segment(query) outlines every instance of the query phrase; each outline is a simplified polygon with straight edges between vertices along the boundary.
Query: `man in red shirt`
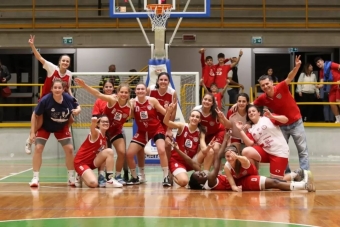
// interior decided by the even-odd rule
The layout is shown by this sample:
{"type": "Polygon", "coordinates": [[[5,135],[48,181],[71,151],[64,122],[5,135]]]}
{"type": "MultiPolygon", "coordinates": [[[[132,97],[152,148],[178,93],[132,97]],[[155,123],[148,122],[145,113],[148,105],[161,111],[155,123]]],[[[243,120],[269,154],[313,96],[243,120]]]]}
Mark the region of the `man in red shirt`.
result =
{"type": "MultiPolygon", "coordinates": [[[[300,167],[305,170],[309,170],[309,158],[307,145],[305,131],[300,111],[294,99],[291,94],[288,86],[294,79],[301,65],[300,56],[295,57],[295,66],[286,79],[275,86],[273,86],[273,81],[271,77],[266,75],[260,77],[258,81],[259,81],[261,88],[265,93],[261,95],[254,101],[254,105],[261,106],[265,106],[269,108],[273,113],[280,115],[284,115],[288,118],[288,122],[280,126],[282,132],[288,144],[289,137],[292,136],[295,144],[297,148],[298,152],[300,167]]],[[[288,164],[286,172],[290,172],[289,166],[288,164]]]]}
{"type": "MultiPolygon", "coordinates": [[[[320,73],[319,71],[320,78],[320,82],[336,82],[340,81],[340,65],[336,63],[329,61],[324,62],[323,58],[317,57],[315,60],[316,65],[320,68],[320,73]]],[[[339,93],[339,84],[327,84],[325,85],[320,85],[319,88],[322,88],[328,95],[329,102],[336,102],[336,95],[338,91],[339,93]]],[[[336,105],[332,104],[334,105],[330,105],[332,111],[336,119],[335,123],[340,123],[340,116],[338,106],[340,105],[336,105]]]]}

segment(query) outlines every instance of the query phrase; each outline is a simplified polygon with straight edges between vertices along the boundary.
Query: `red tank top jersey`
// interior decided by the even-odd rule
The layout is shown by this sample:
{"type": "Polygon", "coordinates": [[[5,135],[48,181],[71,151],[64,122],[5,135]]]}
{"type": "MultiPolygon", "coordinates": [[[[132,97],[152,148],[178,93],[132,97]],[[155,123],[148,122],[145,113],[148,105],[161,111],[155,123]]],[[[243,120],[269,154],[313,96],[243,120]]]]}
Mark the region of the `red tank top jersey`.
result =
{"type": "Polygon", "coordinates": [[[61,79],[64,83],[65,81],[65,92],[68,92],[68,90],[71,85],[72,74],[68,69],[65,74],[61,74],[58,67],[51,63],[52,62],[45,61],[45,63],[43,66],[43,67],[47,72],[47,76],[44,83],[43,88],[42,86],[41,96],[40,98],[44,97],[46,94],[50,93],[53,81],[57,78],[61,79]]]}
{"type": "Polygon", "coordinates": [[[138,131],[154,131],[158,129],[160,127],[162,127],[161,123],[157,116],[157,112],[155,108],[151,105],[149,101],[149,97],[147,95],[145,103],[140,103],[137,96],[136,98],[134,110],[134,115],[136,123],[138,127],[138,131]]]}
{"type": "MultiPolygon", "coordinates": [[[[150,88],[150,97],[153,97],[158,100],[161,105],[165,108],[173,101],[173,96],[175,92],[175,90],[169,86],[166,92],[162,95],[160,94],[158,89],[154,87],[156,86],[155,85],[151,85],[150,88]]],[[[158,113],[158,117],[161,122],[162,123],[163,123],[164,115],[163,115],[160,113],[158,113]]]]}
{"type": "Polygon", "coordinates": [[[115,105],[110,108],[111,107],[106,106],[104,110],[105,115],[108,117],[110,124],[110,130],[112,127],[116,131],[122,130],[124,124],[130,115],[131,111],[131,107],[127,106],[129,105],[127,104],[123,106],[120,106],[118,102],[116,102],[115,105]]]}
{"type": "Polygon", "coordinates": [[[215,134],[216,133],[220,131],[221,131],[225,130],[223,125],[219,122],[218,118],[215,119],[213,118],[211,113],[207,115],[204,115],[202,110],[202,106],[198,106],[193,109],[199,111],[201,114],[201,125],[202,125],[207,128],[206,129],[207,131],[206,136],[215,134]]]}
{"type": "Polygon", "coordinates": [[[258,173],[258,171],[254,165],[250,163],[250,165],[248,169],[241,167],[240,170],[239,174],[237,175],[235,171],[232,167],[229,162],[226,162],[226,166],[230,171],[234,179],[239,179],[246,176],[256,175],[260,175],[258,173]]]}
{"type": "Polygon", "coordinates": [[[83,163],[86,162],[92,162],[95,158],[97,154],[101,151],[106,148],[106,137],[99,132],[99,136],[97,140],[93,142],[89,140],[91,139],[90,138],[91,134],[88,135],[86,139],[82,144],[79,149],[74,159],[74,163],[77,164],[83,163]]]}
{"type": "MultiPolygon", "coordinates": [[[[185,125],[181,134],[177,134],[176,137],[176,141],[180,150],[185,153],[191,158],[192,158],[197,154],[200,143],[200,132],[198,128],[194,131],[192,133],[189,129],[188,124],[185,124],[185,125]]],[[[176,152],[172,152],[171,157],[175,159],[176,160],[182,160],[184,161],[180,155],[176,152]]]]}
{"type": "Polygon", "coordinates": [[[204,189],[211,190],[230,190],[231,188],[231,187],[227,178],[225,175],[222,175],[218,174],[217,178],[217,182],[215,186],[213,187],[209,187],[208,185],[208,181],[206,181],[205,185],[203,187],[204,189]]]}

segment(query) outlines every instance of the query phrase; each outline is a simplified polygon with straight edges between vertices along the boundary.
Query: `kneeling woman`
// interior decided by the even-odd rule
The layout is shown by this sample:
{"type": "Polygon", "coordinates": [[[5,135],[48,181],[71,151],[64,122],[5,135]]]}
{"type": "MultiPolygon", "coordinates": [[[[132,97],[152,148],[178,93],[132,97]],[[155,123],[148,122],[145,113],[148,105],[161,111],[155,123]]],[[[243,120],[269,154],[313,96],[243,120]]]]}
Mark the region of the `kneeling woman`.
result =
{"type": "MultiPolygon", "coordinates": [[[[107,147],[106,138],[105,134],[109,127],[109,121],[107,116],[103,116],[98,119],[97,117],[91,117],[91,123],[90,132],[86,139],[80,147],[75,157],[74,162],[75,169],[80,179],[77,180],[80,185],[83,180],[87,186],[93,188],[98,187],[98,181],[96,176],[92,170],[100,167],[104,162],[107,170],[106,177],[106,187],[120,187],[124,186],[114,179],[113,175],[114,161],[113,150],[107,147]]],[[[104,171],[99,171],[104,178],[104,171]]]]}
{"type": "MultiPolygon", "coordinates": [[[[203,155],[198,155],[200,144],[201,141],[205,139],[204,135],[206,131],[204,126],[200,125],[201,119],[201,115],[199,111],[195,110],[192,111],[189,118],[189,123],[175,122],[171,121],[170,119],[173,114],[174,108],[175,105],[171,104],[167,109],[167,111],[163,121],[166,126],[170,128],[178,129],[176,136],[176,142],[180,150],[186,153],[190,158],[194,158],[199,163],[203,163],[203,155]]],[[[189,182],[187,172],[193,169],[186,164],[182,157],[175,152],[172,152],[170,157],[169,164],[169,169],[174,178],[175,183],[184,188],[189,182]]],[[[202,152],[208,152],[207,150],[202,152]]]]}

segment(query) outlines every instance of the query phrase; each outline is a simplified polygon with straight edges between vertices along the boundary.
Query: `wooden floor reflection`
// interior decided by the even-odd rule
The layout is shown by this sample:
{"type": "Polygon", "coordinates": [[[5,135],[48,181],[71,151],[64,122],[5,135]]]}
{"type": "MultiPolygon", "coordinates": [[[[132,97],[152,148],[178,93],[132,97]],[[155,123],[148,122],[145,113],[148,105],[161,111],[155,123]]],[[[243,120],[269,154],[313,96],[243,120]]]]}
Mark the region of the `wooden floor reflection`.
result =
{"type": "MultiPolygon", "coordinates": [[[[247,192],[238,193],[234,192],[210,191],[195,191],[182,188],[163,188],[160,182],[153,180],[145,185],[124,187],[123,189],[103,189],[75,188],[67,187],[65,183],[47,183],[42,182],[40,188],[36,189],[29,188],[28,183],[23,181],[24,177],[18,177],[19,182],[6,182],[0,181],[0,207],[1,211],[0,220],[11,220],[45,218],[74,217],[134,216],[184,217],[218,218],[267,221],[305,224],[317,226],[340,226],[340,164],[316,164],[312,167],[318,192],[310,193],[304,191],[286,192],[277,191],[247,192]]],[[[6,168],[2,166],[1,168],[4,172],[6,168]]]]}

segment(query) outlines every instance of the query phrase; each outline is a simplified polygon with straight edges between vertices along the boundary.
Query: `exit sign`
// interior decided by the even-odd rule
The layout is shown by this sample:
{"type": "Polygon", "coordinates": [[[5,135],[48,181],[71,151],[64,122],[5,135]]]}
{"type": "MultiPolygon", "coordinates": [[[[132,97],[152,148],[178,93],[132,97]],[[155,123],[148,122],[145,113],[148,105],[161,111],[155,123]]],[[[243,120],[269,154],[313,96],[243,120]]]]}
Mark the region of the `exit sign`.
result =
{"type": "Polygon", "coordinates": [[[263,42],[262,37],[252,37],[252,44],[262,44],[263,42]]]}
{"type": "Polygon", "coordinates": [[[298,48],[289,48],[289,52],[291,53],[298,52],[298,48]]]}
{"type": "Polygon", "coordinates": [[[73,37],[63,37],[63,44],[67,44],[68,45],[73,44],[73,37]]]}

